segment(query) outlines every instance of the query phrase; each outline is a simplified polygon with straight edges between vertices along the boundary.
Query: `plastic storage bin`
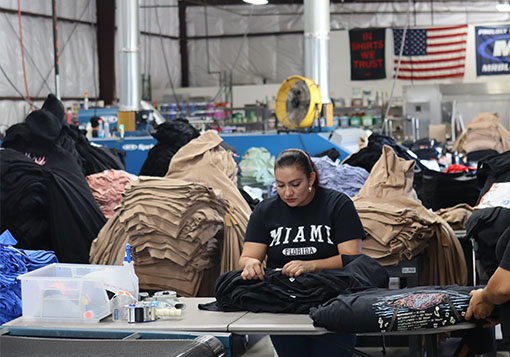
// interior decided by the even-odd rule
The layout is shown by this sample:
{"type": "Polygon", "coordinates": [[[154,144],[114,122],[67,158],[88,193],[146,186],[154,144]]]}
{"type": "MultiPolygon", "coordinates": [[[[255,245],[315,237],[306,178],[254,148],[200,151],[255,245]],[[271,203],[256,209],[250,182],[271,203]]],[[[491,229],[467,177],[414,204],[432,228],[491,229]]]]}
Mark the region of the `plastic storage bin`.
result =
{"type": "Polygon", "coordinates": [[[71,322],[97,322],[111,313],[110,302],[107,295],[106,290],[115,290],[108,282],[114,280],[114,276],[125,276],[127,270],[122,266],[70,264],[53,263],[47,266],[19,276],[21,281],[22,299],[22,314],[24,320],[71,322]]]}

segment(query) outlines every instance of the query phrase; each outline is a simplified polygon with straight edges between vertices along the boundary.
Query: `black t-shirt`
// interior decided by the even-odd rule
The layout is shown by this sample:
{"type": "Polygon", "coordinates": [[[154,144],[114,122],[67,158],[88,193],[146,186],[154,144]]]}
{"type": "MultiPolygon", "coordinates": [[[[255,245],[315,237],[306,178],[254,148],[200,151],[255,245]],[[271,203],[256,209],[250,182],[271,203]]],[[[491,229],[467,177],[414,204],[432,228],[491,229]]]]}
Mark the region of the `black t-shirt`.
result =
{"type": "Polygon", "coordinates": [[[253,242],[267,244],[267,268],[281,268],[287,263],[293,260],[312,260],[328,258],[339,254],[337,244],[351,240],[365,238],[365,233],[353,203],[349,197],[343,193],[326,188],[318,187],[312,200],[308,205],[300,207],[289,207],[278,195],[263,201],[257,205],[250,218],[246,231],[245,242],[253,242]]]}
{"type": "Polygon", "coordinates": [[[496,257],[498,261],[501,268],[508,270],[510,270],[510,244],[508,244],[510,241],[510,225],[502,234],[499,238],[497,242],[496,249],[496,257]]]}
{"type": "MultiPolygon", "coordinates": [[[[502,269],[510,270],[510,226],[502,233],[497,242],[496,249],[496,257],[499,263],[499,267],[504,268],[502,269]]],[[[510,351],[510,302],[508,302],[502,305],[501,304],[499,311],[504,343],[510,351]]]]}

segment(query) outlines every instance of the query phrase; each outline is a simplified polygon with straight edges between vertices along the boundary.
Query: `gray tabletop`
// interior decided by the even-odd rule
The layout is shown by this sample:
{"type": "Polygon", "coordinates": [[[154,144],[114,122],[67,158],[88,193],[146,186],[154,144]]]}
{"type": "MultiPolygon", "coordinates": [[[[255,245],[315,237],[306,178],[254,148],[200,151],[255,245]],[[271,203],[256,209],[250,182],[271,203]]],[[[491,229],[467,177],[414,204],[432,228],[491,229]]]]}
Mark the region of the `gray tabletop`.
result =
{"type": "Polygon", "coordinates": [[[283,335],[288,334],[293,335],[297,334],[316,335],[323,334],[328,332],[326,329],[313,326],[313,322],[309,315],[305,314],[289,314],[267,313],[256,313],[248,312],[237,320],[230,324],[229,331],[238,334],[274,334],[283,335]]]}
{"type": "Polygon", "coordinates": [[[5,327],[11,328],[40,329],[107,330],[128,330],[177,331],[202,332],[227,332],[230,325],[235,321],[246,314],[246,312],[224,312],[204,311],[198,309],[198,304],[211,302],[215,300],[214,298],[181,298],[181,301],[186,304],[186,309],[184,310],[181,318],[161,319],[152,322],[138,323],[133,324],[126,321],[118,322],[113,322],[110,315],[98,323],[83,323],[31,321],[24,320],[22,316],[3,325],[5,327]]]}

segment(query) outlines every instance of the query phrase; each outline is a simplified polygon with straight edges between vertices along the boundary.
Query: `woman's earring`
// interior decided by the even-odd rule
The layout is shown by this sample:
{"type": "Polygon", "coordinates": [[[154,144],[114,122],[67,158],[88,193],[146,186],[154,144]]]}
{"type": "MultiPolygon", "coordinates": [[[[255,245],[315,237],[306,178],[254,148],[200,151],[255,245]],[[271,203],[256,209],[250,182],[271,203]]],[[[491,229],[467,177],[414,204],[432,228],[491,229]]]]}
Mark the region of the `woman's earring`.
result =
{"type": "Polygon", "coordinates": [[[311,192],[312,190],[312,186],[309,186],[308,191],[311,192]]]}

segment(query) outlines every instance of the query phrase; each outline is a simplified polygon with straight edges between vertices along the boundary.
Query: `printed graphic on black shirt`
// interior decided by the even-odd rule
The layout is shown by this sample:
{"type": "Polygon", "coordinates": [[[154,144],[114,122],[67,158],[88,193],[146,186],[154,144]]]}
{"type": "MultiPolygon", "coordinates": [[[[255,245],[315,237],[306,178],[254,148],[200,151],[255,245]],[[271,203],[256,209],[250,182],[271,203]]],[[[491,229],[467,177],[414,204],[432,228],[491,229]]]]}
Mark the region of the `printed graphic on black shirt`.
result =
{"type": "Polygon", "coordinates": [[[293,227],[279,227],[270,231],[270,235],[272,239],[268,247],[272,247],[282,245],[282,254],[289,257],[298,256],[305,256],[314,255],[319,250],[313,245],[324,244],[335,245],[331,238],[331,228],[327,225],[311,225],[307,227],[303,226],[293,227]],[[311,246],[285,247],[285,245],[297,243],[304,244],[311,243],[311,246]]]}
{"type": "Polygon", "coordinates": [[[425,290],[409,294],[397,294],[378,298],[376,303],[372,306],[378,318],[378,322],[381,332],[392,331],[407,331],[412,330],[436,328],[453,325],[463,321],[470,299],[469,295],[450,291],[432,290],[425,290]]]}

